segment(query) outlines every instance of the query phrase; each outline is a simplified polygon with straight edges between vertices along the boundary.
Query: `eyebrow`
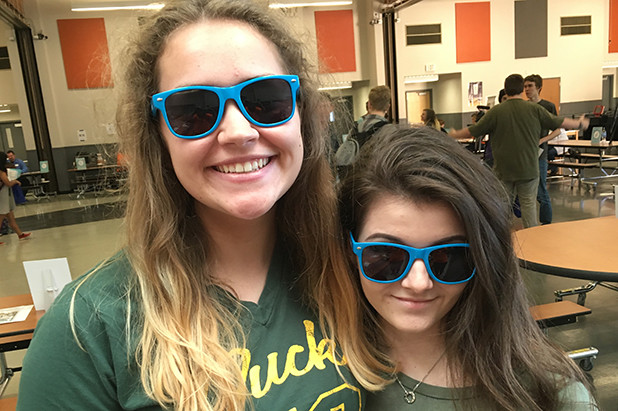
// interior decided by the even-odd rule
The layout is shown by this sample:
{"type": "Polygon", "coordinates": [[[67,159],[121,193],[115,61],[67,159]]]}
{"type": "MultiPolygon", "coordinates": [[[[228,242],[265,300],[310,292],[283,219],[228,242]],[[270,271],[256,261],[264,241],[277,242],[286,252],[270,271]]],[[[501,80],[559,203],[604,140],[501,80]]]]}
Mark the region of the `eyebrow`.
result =
{"type": "Polygon", "coordinates": [[[219,85],[200,83],[188,83],[184,85],[180,85],[172,88],[170,90],[187,87],[206,87],[225,88],[234,87],[237,85],[247,81],[253,80],[257,78],[264,77],[280,75],[288,75],[286,74],[277,74],[271,73],[269,74],[261,74],[245,78],[234,84],[225,86],[219,85]]]}
{"type": "MultiPolygon", "coordinates": [[[[372,241],[377,242],[391,242],[404,245],[409,245],[400,238],[386,233],[377,232],[370,235],[364,242],[368,242],[372,241]]],[[[466,237],[461,234],[456,234],[436,240],[425,247],[432,246],[452,243],[463,242],[467,242],[466,237]]]]}

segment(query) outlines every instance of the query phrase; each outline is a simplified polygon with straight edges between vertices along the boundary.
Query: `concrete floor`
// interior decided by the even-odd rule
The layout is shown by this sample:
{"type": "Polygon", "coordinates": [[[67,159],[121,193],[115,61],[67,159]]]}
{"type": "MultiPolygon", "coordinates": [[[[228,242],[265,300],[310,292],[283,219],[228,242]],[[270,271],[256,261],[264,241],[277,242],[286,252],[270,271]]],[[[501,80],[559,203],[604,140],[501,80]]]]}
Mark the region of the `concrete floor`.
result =
{"type": "MultiPolygon", "coordinates": [[[[0,237],[6,244],[0,247],[0,296],[29,293],[22,262],[28,260],[67,257],[73,279],[105,257],[110,255],[121,246],[123,229],[118,211],[110,205],[123,203],[121,198],[115,196],[82,198],[78,200],[62,195],[50,200],[32,201],[16,210],[18,222],[23,230],[33,232],[31,240],[18,241],[15,235],[0,237]]],[[[567,350],[592,346],[598,348],[599,354],[589,375],[597,391],[597,397],[602,410],[618,411],[618,292],[598,287],[587,296],[586,304],[592,311],[591,315],[581,317],[577,323],[549,329],[549,336],[567,350]]],[[[554,208],[554,222],[569,221],[614,214],[614,201],[598,194],[612,191],[610,185],[601,186],[593,191],[575,188],[571,190],[569,180],[553,180],[548,186],[554,208]]],[[[538,304],[554,301],[553,291],[587,284],[586,280],[575,280],[525,271],[523,275],[530,292],[531,300],[538,304]]],[[[24,351],[7,353],[7,359],[10,366],[20,366],[24,351]]],[[[5,396],[16,395],[19,377],[18,372],[8,386],[5,396]]],[[[560,245],[565,239],[556,239],[556,248],[560,245]]]]}

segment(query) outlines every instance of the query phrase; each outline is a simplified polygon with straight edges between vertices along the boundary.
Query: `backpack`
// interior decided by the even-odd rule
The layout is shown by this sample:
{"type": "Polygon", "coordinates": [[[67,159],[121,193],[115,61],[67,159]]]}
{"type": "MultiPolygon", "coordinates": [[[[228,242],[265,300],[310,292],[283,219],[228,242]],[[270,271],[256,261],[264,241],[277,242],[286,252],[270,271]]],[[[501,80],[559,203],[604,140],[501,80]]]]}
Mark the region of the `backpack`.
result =
{"type": "Polygon", "coordinates": [[[369,138],[383,126],[389,123],[385,121],[381,120],[373,124],[368,130],[361,132],[358,131],[358,125],[352,128],[345,141],[337,150],[335,154],[335,162],[336,166],[348,166],[352,164],[358,156],[360,149],[369,138]]]}

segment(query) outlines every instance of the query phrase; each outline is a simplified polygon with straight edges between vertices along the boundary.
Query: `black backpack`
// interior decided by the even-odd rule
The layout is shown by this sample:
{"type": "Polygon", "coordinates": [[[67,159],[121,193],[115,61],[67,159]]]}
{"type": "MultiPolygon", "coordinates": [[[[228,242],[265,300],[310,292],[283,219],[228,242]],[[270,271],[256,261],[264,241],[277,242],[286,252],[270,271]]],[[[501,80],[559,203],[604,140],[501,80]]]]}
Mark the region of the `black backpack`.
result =
{"type": "Polygon", "coordinates": [[[370,139],[372,135],[380,129],[380,128],[389,123],[383,120],[379,120],[371,126],[368,130],[361,132],[358,131],[358,125],[355,125],[350,131],[345,141],[337,150],[335,154],[335,162],[336,166],[348,166],[352,164],[357,157],[361,147],[370,139]]]}

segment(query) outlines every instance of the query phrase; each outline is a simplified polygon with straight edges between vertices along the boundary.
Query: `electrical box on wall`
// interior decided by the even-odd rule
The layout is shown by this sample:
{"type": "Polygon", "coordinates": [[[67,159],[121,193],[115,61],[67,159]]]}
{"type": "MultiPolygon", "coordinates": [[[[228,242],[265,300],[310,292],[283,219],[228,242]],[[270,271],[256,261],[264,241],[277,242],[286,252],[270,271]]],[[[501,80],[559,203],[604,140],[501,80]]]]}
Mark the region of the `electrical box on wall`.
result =
{"type": "Polygon", "coordinates": [[[425,71],[428,72],[434,72],[436,68],[435,69],[435,64],[431,63],[425,65],[425,71]]]}
{"type": "Polygon", "coordinates": [[[85,142],[87,138],[86,134],[86,130],[84,129],[78,129],[77,132],[78,140],[81,142],[85,142]]]}

